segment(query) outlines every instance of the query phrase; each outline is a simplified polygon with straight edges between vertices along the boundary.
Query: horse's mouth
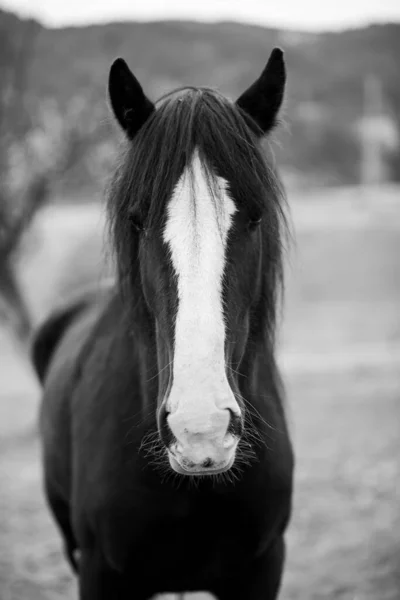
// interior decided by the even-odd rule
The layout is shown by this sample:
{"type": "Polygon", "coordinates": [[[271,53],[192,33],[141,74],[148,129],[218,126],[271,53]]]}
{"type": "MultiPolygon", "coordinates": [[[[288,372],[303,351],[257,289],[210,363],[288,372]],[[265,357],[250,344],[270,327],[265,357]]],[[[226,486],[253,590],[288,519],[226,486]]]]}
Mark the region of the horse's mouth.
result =
{"type": "Polygon", "coordinates": [[[176,472],[181,475],[196,477],[214,476],[220,474],[224,473],[230,469],[233,465],[236,456],[233,456],[228,460],[226,464],[218,465],[214,468],[202,468],[201,466],[189,468],[184,467],[173,455],[170,451],[168,455],[171,468],[176,472]]]}

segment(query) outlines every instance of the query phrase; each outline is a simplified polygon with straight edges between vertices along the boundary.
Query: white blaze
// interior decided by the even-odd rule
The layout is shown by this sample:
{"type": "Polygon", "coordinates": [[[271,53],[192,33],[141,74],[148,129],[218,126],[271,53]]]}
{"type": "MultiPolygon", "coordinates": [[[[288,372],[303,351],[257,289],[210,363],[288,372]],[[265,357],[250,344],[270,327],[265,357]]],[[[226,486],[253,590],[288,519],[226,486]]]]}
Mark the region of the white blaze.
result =
{"type": "Polygon", "coordinates": [[[192,164],[192,178],[189,170],[184,172],[176,187],[167,209],[167,220],[164,232],[164,240],[169,246],[172,262],[177,278],[178,304],[175,327],[175,348],[173,364],[173,382],[167,408],[172,413],[183,410],[190,416],[189,427],[197,426],[203,431],[213,427],[211,421],[216,409],[230,408],[240,412],[226,378],[224,353],[225,337],[225,327],[223,311],[222,285],[225,263],[225,253],[228,234],[236,208],[228,194],[226,181],[217,177],[217,189],[213,198],[199,156],[195,152],[192,164]]]}

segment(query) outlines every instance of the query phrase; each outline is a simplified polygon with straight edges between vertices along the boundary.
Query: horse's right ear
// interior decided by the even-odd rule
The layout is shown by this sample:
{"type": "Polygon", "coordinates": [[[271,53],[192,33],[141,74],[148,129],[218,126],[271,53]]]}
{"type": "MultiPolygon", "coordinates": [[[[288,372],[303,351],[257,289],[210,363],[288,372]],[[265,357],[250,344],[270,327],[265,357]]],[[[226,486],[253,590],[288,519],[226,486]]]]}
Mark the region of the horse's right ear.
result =
{"type": "Polygon", "coordinates": [[[155,109],[153,103],[146,97],[140,84],[130,70],[127,64],[122,58],[117,58],[111,66],[109,77],[109,84],[108,88],[111,105],[115,116],[120,125],[130,139],[132,139],[155,109]]]}

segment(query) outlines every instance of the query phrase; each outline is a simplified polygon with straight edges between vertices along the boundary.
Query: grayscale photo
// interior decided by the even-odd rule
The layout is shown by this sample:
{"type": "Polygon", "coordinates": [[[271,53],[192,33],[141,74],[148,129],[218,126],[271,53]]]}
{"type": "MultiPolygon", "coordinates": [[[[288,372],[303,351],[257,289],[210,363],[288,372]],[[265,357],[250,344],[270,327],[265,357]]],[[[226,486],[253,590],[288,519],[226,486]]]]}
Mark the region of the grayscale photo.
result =
{"type": "Polygon", "coordinates": [[[343,2],[238,0],[81,2],[52,0],[0,0],[0,600],[400,600],[400,3],[391,0],[343,2]]]}

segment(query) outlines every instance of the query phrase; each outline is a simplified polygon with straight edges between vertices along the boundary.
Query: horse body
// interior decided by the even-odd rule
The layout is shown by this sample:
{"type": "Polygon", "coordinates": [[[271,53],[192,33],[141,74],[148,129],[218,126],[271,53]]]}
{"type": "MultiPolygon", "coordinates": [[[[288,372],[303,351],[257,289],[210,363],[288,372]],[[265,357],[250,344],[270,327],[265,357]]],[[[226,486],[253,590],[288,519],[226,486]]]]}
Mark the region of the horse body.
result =
{"type": "MultiPolygon", "coordinates": [[[[285,420],[281,383],[274,359],[273,335],[274,307],[280,252],[275,207],[263,220],[243,212],[241,183],[216,160],[210,161],[219,178],[214,178],[203,163],[193,176],[194,204],[185,218],[189,234],[182,238],[180,216],[192,202],[178,194],[179,182],[201,162],[213,136],[211,131],[185,158],[167,186],[161,227],[152,224],[143,236],[142,217],[136,206],[125,206],[127,194],[112,215],[120,283],[110,289],[83,298],[59,311],[39,332],[34,347],[34,362],[44,384],[41,423],[47,498],[64,537],[67,554],[73,567],[78,570],[81,600],[148,599],[157,593],[206,590],[221,600],[273,600],[278,594],[284,559],[284,532],[290,518],[293,456],[285,420]],[[134,227],[141,230],[140,236],[125,224],[133,214],[134,227]],[[233,233],[228,230],[230,217],[236,219],[233,233]],[[75,559],[75,549],[80,551],[79,565],[75,559]],[[236,198],[230,206],[226,193],[236,198]],[[231,208],[223,213],[222,203],[231,208]]],[[[204,96],[196,91],[188,98],[173,100],[173,119],[185,109],[185,103],[200,102],[204,96]]],[[[113,108],[122,125],[126,115],[110,89],[113,108]]],[[[142,99],[140,119],[151,119],[151,106],[142,99]]],[[[209,112],[200,113],[197,104],[190,118],[212,119],[209,112]]],[[[137,135],[138,125],[127,124],[128,137],[137,135]]],[[[124,173],[117,176],[118,197],[123,187],[124,173]]],[[[252,138],[245,128],[242,135],[252,138]]]]}
{"type": "MultiPolygon", "coordinates": [[[[209,480],[176,482],[145,468],[146,457],[139,452],[143,440],[153,428],[151,414],[146,417],[141,388],[150,370],[147,364],[154,365],[154,357],[143,353],[143,348],[151,347],[152,339],[144,346],[129,332],[119,298],[114,296],[100,313],[98,305],[84,307],[74,318],[55,352],[47,380],[41,414],[41,429],[45,452],[45,479],[48,498],[65,536],[68,551],[80,548],[84,561],[86,553],[93,557],[94,545],[101,558],[95,554],[92,560],[99,561],[100,580],[93,582],[93,598],[110,598],[110,590],[105,583],[108,573],[111,589],[115,595],[117,573],[122,599],[124,592],[136,598],[150,598],[152,594],[171,591],[209,590],[217,594],[224,580],[233,580],[227,597],[231,598],[244,576],[246,582],[254,580],[248,558],[267,555],[272,541],[279,544],[290,514],[290,488],[291,450],[286,441],[286,429],[276,388],[271,390],[271,375],[258,365],[253,365],[258,372],[256,384],[274,400],[270,405],[259,404],[261,416],[269,425],[268,446],[261,446],[258,462],[231,487],[220,481],[209,480]],[[246,566],[251,570],[246,577],[246,566]]],[[[158,392],[148,389],[148,397],[158,392]]],[[[249,379],[243,374],[243,383],[249,379]]]]}

